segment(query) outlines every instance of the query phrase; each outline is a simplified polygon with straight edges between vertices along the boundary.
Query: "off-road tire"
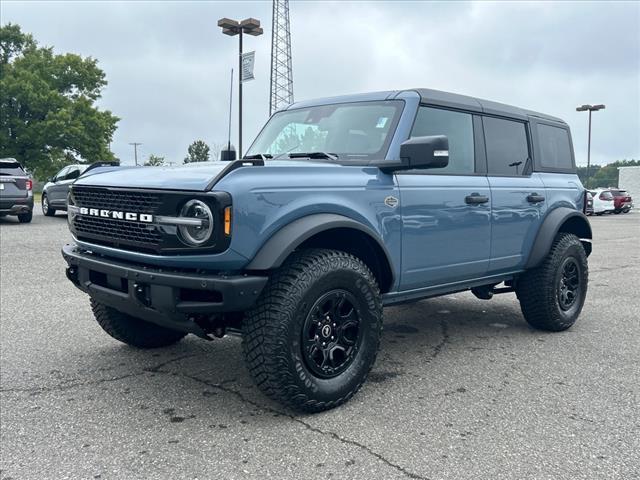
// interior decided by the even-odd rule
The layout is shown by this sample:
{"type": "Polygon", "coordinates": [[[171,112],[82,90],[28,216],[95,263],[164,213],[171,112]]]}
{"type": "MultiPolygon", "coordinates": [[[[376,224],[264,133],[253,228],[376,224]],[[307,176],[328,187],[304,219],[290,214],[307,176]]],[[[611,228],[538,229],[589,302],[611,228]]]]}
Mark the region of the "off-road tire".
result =
{"type": "Polygon", "coordinates": [[[382,306],[377,282],[370,270],[361,260],[345,252],[321,249],[312,249],[296,252],[273,274],[253,309],[247,312],[243,321],[243,350],[248,368],[258,387],[268,396],[295,410],[310,412],[316,412],[333,408],[347,401],[360,389],[373,365],[379,348],[382,329],[382,306]],[[359,316],[359,347],[346,369],[332,378],[322,378],[312,372],[306,359],[303,346],[303,330],[312,308],[319,299],[333,292],[347,292],[356,302],[354,310],[359,316]]]}
{"type": "Polygon", "coordinates": [[[56,212],[56,209],[51,207],[48,201],[48,198],[46,194],[43,194],[41,199],[41,203],[43,214],[46,216],[54,216],[56,212]]]}
{"type": "Polygon", "coordinates": [[[169,329],[144,321],[121,312],[98,302],[92,298],[91,301],[91,308],[98,323],[106,333],[115,339],[121,342],[134,347],[145,349],[164,347],[176,343],[182,339],[186,334],[182,332],[169,329]]]}
{"type": "Polygon", "coordinates": [[[573,234],[561,232],[557,235],[549,252],[543,262],[539,266],[524,273],[518,280],[516,284],[516,292],[525,319],[533,328],[550,331],[562,331],[571,327],[577,319],[582,309],[586,297],[588,281],[588,268],[587,257],[583,246],[578,237],[573,234]],[[580,288],[571,307],[566,310],[561,307],[560,284],[563,267],[568,258],[574,259],[577,269],[580,288]]]}
{"type": "Polygon", "coordinates": [[[33,213],[31,210],[30,212],[22,214],[18,214],[17,216],[20,223],[29,223],[32,221],[33,213]]]}

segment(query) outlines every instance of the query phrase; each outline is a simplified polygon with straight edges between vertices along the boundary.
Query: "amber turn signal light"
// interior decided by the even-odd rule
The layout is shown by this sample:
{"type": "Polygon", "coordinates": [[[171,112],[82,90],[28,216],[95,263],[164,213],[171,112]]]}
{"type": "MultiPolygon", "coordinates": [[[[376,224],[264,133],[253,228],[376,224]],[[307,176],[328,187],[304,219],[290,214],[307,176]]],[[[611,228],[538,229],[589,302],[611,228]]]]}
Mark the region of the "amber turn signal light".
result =
{"type": "Polygon", "coordinates": [[[227,237],[231,234],[231,207],[226,207],[224,210],[224,232],[227,237]]]}

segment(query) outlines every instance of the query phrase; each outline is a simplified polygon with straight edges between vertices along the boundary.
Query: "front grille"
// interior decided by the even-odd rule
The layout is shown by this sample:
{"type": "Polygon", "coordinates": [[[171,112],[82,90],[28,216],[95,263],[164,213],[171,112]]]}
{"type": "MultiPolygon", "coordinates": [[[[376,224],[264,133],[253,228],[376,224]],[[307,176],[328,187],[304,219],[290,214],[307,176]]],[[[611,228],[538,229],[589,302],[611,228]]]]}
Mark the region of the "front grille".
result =
{"type": "MultiPolygon", "coordinates": [[[[73,229],[77,238],[87,240],[110,246],[121,247],[126,246],[139,250],[150,250],[155,251],[160,248],[163,238],[157,226],[139,222],[81,215],[74,215],[73,220],[73,229]]],[[[155,192],[79,186],[73,186],[73,200],[76,206],[97,209],[104,209],[152,215],[158,214],[162,208],[163,203],[162,194],[155,192]]]]}
{"type": "Polygon", "coordinates": [[[159,245],[162,239],[155,226],[143,223],[77,215],[74,219],[74,224],[77,236],[87,236],[93,238],[98,237],[103,240],[107,240],[115,244],[122,242],[144,244],[150,247],[154,247],[159,245]]]}
{"type": "Polygon", "coordinates": [[[152,192],[137,191],[115,190],[77,186],[72,190],[76,206],[91,208],[107,208],[113,210],[121,210],[149,214],[154,214],[162,203],[160,195],[152,192]]]}

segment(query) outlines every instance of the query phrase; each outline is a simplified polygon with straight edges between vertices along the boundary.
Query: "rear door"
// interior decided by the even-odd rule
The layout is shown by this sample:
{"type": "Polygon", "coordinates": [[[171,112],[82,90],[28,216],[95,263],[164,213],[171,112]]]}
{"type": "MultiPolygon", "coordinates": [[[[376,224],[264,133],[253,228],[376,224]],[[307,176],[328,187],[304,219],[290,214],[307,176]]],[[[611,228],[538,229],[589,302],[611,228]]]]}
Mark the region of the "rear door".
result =
{"type": "Polygon", "coordinates": [[[490,194],[489,185],[483,170],[484,152],[476,136],[479,118],[468,112],[425,106],[420,106],[411,136],[447,135],[449,142],[449,165],[441,169],[427,169],[397,172],[396,176],[400,191],[400,205],[403,225],[402,234],[402,274],[400,282],[401,290],[411,290],[484,276],[488,268],[490,245],[490,194]]]}
{"type": "Polygon", "coordinates": [[[487,174],[491,192],[492,209],[491,220],[491,259],[489,265],[489,274],[495,274],[519,270],[524,266],[547,208],[545,187],[538,173],[533,173],[532,152],[528,122],[489,116],[483,116],[483,123],[487,162],[487,174]]]}

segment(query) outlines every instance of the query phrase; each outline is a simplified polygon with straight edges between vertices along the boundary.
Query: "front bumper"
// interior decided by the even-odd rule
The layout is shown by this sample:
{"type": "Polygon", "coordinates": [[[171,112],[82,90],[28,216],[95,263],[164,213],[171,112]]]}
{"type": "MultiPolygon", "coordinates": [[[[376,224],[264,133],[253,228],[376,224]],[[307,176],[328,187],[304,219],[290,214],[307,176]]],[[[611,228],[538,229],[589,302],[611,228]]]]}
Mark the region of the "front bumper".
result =
{"type": "Polygon", "coordinates": [[[66,272],[68,278],[73,284],[99,302],[140,319],[169,328],[205,337],[207,332],[203,329],[201,320],[220,314],[247,310],[253,305],[262,291],[268,279],[264,276],[242,274],[234,275],[188,272],[172,269],[164,269],[115,260],[94,254],[69,243],[62,248],[62,255],[68,265],[66,272]]]}

